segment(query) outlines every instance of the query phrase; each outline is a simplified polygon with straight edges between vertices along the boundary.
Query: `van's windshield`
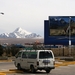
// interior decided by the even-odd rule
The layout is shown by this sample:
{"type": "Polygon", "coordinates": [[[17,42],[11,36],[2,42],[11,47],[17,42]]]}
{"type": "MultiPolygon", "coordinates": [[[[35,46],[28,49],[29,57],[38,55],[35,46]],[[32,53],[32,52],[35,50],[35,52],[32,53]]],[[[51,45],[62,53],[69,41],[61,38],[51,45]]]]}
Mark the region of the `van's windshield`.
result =
{"type": "Polygon", "coordinates": [[[53,58],[52,53],[49,51],[41,51],[39,54],[39,58],[42,59],[49,58],[53,58]]]}

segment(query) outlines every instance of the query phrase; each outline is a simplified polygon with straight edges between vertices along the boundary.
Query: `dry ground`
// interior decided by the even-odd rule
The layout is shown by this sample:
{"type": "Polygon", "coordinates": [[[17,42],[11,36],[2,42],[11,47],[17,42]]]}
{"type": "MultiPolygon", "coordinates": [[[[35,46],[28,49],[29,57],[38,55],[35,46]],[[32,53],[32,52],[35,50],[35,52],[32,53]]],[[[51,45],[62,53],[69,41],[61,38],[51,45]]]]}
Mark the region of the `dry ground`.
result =
{"type": "Polygon", "coordinates": [[[31,38],[33,39],[28,38],[30,39],[22,38],[0,38],[0,44],[8,43],[9,44],[21,44],[30,43],[34,43],[36,41],[42,42],[43,44],[44,40],[43,38],[41,39],[35,39],[31,38]]]}

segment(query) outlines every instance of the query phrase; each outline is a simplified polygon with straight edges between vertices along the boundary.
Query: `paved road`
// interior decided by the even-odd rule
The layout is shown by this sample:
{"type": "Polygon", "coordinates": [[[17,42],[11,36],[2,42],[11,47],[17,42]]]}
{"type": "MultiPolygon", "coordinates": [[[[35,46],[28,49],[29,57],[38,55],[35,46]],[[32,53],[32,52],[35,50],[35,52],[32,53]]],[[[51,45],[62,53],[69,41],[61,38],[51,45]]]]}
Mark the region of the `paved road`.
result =
{"type": "MultiPolygon", "coordinates": [[[[57,67],[54,69],[48,74],[44,71],[38,71],[38,72],[33,74],[31,73],[26,72],[22,73],[15,73],[5,74],[8,75],[75,75],[75,65],[69,65],[67,66],[63,66],[57,67]]],[[[3,71],[11,69],[16,69],[15,65],[14,67],[14,62],[0,62],[0,71],[1,71],[5,70],[3,71]]]]}
{"type": "Polygon", "coordinates": [[[16,69],[15,64],[14,66],[14,62],[0,62],[0,71],[5,71],[6,69],[6,71],[10,69],[16,69]]]}
{"type": "Polygon", "coordinates": [[[49,73],[50,74],[45,73],[45,71],[43,71],[35,73],[34,74],[25,72],[26,73],[19,73],[7,74],[8,75],[75,75],[75,65],[67,65],[69,66],[64,66],[60,67],[62,66],[56,68],[49,73]]]}

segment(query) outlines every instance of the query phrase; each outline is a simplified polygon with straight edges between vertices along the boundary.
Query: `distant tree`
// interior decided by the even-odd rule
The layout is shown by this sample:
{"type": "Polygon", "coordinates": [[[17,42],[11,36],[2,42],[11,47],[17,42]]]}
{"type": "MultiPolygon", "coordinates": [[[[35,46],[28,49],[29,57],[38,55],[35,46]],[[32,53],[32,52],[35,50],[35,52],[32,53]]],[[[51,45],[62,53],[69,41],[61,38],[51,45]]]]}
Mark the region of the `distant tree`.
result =
{"type": "Polygon", "coordinates": [[[12,56],[15,56],[16,54],[19,50],[19,48],[17,48],[14,46],[12,46],[11,49],[12,56]]]}
{"type": "Polygon", "coordinates": [[[11,48],[8,46],[6,50],[7,57],[8,56],[12,56],[10,55],[11,51],[11,48]]]}
{"type": "Polygon", "coordinates": [[[0,56],[2,56],[3,52],[3,48],[1,44],[0,46],[0,56]]]}
{"type": "Polygon", "coordinates": [[[37,44],[35,42],[33,45],[33,49],[37,50],[37,44]]]}

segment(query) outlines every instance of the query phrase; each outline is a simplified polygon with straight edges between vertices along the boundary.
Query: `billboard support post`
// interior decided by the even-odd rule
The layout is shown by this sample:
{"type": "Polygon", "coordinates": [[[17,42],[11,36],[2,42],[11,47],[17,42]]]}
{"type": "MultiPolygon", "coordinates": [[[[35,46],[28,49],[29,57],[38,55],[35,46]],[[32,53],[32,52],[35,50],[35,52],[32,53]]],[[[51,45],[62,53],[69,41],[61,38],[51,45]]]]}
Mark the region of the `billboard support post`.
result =
{"type": "Polygon", "coordinates": [[[69,17],[69,56],[71,56],[71,26],[70,25],[71,17],[69,17]]]}

